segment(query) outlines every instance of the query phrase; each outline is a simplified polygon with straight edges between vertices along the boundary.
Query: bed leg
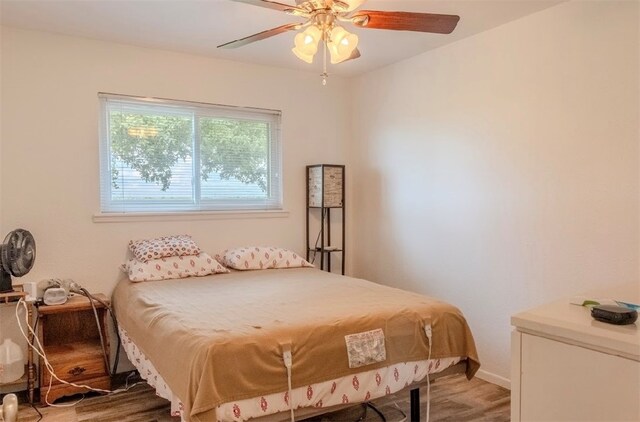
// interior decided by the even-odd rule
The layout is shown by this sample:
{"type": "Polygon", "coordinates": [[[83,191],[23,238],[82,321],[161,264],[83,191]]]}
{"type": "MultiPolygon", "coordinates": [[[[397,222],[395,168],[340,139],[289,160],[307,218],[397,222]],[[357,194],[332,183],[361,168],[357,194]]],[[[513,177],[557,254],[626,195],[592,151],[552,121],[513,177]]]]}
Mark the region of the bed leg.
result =
{"type": "Polygon", "coordinates": [[[420,422],[420,395],[419,388],[415,388],[410,391],[410,422],[420,422]]]}

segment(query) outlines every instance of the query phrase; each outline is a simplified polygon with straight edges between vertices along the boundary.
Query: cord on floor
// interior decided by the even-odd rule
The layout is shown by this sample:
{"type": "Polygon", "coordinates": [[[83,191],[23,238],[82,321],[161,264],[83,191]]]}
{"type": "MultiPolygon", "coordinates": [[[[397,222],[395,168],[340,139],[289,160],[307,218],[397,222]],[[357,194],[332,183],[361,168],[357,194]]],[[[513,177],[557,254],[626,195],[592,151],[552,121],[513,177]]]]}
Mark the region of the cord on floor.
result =
{"type": "Polygon", "coordinates": [[[40,422],[43,418],[43,415],[36,406],[35,403],[30,403],[30,404],[32,407],[37,413],[39,417],[38,418],[36,422],[40,422]]]}

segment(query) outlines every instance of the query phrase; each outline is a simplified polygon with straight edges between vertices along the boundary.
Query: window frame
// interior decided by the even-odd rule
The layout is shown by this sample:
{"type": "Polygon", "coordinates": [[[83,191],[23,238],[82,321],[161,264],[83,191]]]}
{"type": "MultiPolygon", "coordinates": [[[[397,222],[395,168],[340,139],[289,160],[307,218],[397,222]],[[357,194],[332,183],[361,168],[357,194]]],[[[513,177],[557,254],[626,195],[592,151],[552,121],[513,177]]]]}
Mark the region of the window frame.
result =
{"type": "Polygon", "coordinates": [[[99,109],[100,201],[100,213],[95,217],[119,215],[135,216],[195,214],[211,215],[219,212],[228,215],[247,213],[253,215],[263,212],[283,211],[282,145],[281,132],[281,111],[277,110],[223,105],[161,98],[132,96],[99,92],[98,97],[100,105],[99,109]],[[109,112],[113,106],[119,104],[152,109],[155,105],[160,113],[174,108],[177,114],[191,115],[192,121],[192,178],[191,201],[177,201],[172,204],[164,200],[123,201],[113,200],[112,195],[113,187],[111,174],[112,164],[109,112]],[[200,146],[201,140],[199,119],[208,117],[238,120],[263,121],[269,124],[267,179],[267,199],[225,199],[219,200],[202,198],[200,168],[200,146]]]}

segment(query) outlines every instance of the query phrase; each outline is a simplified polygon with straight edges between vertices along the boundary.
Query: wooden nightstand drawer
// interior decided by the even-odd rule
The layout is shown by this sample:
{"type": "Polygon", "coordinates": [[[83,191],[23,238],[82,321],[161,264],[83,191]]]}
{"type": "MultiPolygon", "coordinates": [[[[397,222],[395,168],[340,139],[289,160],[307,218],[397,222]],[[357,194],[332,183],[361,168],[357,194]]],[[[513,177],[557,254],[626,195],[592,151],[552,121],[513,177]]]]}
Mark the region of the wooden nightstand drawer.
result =
{"type": "MultiPolygon", "coordinates": [[[[107,375],[102,350],[100,345],[93,342],[80,342],[64,345],[51,346],[46,348],[47,355],[50,356],[49,361],[58,377],[66,381],[76,383],[88,379],[107,375]]],[[[49,384],[50,373],[46,370],[43,375],[43,387],[49,384]]],[[[53,379],[52,384],[60,383],[55,379],[53,379]]]]}

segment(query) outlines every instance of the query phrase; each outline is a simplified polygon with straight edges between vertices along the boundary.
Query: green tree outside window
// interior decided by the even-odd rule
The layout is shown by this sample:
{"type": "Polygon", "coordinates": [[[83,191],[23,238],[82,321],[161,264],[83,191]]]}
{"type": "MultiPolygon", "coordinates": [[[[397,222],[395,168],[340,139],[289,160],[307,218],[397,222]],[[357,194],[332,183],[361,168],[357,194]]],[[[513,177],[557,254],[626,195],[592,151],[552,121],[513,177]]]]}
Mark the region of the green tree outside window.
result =
{"type": "MultiPolygon", "coordinates": [[[[269,124],[265,122],[182,115],[155,115],[117,111],[112,110],[110,114],[110,136],[112,160],[121,162],[137,172],[145,182],[157,184],[163,192],[169,189],[173,175],[172,169],[178,162],[193,159],[193,130],[197,124],[200,136],[200,176],[203,181],[207,181],[212,173],[216,173],[224,180],[235,179],[244,183],[256,185],[264,192],[268,191],[269,140],[270,135],[269,124]]],[[[118,189],[119,170],[113,166],[111,175],[113,189],[118,189]]]]}

